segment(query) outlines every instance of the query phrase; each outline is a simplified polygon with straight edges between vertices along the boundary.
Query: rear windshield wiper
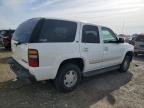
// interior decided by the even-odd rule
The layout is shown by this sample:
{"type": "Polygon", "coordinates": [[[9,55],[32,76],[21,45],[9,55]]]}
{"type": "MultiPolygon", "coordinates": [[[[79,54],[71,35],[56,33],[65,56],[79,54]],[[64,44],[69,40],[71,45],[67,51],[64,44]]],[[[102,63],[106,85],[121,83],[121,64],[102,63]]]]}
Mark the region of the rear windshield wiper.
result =
{"type": "Polygon", "coordinates": [[[23,44],[21,43],[23,42],[19,42],[14,44],[17,46],[23,44]]]}

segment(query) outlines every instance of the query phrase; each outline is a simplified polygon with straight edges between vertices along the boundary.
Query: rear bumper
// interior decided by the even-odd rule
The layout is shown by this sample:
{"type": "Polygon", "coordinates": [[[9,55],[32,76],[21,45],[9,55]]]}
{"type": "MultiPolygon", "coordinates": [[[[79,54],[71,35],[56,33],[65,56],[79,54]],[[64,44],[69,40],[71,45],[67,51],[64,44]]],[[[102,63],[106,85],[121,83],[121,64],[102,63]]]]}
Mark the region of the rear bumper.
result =
{"type": "Polygon", "coordinates": [[[29,70],[20,65],[16,60],[12,59],[11,59],[9,63],[10,65],[10,70],[16,74],[17,78],[22,80],[29,79],[32,81],[36,81],[35,77],[29,72],[29,70]]]}

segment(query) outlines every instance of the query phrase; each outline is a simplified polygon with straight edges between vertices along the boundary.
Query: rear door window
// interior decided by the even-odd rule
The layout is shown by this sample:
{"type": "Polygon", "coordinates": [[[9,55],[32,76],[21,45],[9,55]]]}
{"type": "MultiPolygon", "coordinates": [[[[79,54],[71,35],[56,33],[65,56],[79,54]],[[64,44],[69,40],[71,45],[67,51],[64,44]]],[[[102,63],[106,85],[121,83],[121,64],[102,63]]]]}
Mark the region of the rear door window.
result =
{"type": "Polygon", "coordinates": [[[82,42],[85,43],[100,43],[99,31],[97,26],[87,25],[86,24],[83,28],[82,33],[82,42]]]}
{"type": "Polygon", "coordinates": [[[19,25],[15,32],[14,31],[13,38],[12,39],[16,41],[24,43],[28,43],[31,37],[33,31],[36,25],[39,20],[38,18],[34,18],[36,19],[31,19],[26,21],[19,25]]]}
{"type": "Polygon", "coordinates": [[[47,19],[46,21],[45,19],[43,26],[39,35],[39,37],[38,42],[42,43],[49,42],[73,42],[75,39],[76,31],[77,27],[77,23],[68,21],[58,20],[53,20],[47,19]]]}

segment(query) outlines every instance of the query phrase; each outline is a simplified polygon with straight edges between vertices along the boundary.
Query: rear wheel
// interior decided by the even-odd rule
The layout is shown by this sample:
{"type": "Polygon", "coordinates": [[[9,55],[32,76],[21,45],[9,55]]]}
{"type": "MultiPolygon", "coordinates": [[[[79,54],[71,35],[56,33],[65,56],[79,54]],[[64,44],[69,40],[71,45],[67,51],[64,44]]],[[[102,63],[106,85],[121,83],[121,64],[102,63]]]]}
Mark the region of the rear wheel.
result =
{"type": "Polygon", "coordinates": [[[64,66],[60,67],[59,71],[55,80],[55,84],[57,89],[62,92],[68,92],[72,91],[76,88],[79,83],[81,79],[81,72],[78,66],[74,64],[65,64],[67,65],[62,65],[64,66]]]}
{"type": "Polygon", "coordinates": [[[130,55],[126,55],[120,67],[120,72],[127,72],[129,68],[131,60],[131,56],[130,55]]]}

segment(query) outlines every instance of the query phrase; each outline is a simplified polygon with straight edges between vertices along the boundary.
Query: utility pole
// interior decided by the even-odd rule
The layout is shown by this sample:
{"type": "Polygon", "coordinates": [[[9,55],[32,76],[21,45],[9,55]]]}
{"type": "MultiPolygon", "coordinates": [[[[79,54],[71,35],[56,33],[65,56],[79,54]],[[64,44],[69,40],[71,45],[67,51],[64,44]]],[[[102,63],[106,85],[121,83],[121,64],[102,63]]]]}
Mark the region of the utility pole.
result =
{"type": "Polygon", "coordinates": [[[123,17],[122,28],[122,32],[124,35],[125,31],[125,16],[123,17]]]}

